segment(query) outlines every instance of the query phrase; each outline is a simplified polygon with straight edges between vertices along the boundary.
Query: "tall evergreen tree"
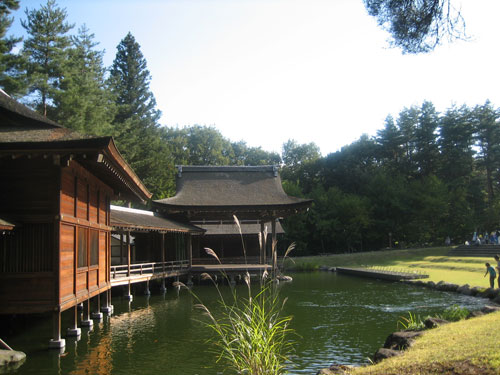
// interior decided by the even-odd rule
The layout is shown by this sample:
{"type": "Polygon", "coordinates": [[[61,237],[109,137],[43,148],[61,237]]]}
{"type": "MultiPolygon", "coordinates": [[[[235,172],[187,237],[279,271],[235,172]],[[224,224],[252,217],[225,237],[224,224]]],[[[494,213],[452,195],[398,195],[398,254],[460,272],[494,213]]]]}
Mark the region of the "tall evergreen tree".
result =
{"type": "Polygon", "coordinates": [[[25,92],[26,88],[25,76],[23,71],[24,59],[22,55],[13,53],[13,48],[23,39],[19,37],[7,36],[7,32],[13,22],[13,18],[9,16],[11,12],[19,8],[19,0],[2,0],[0,7],[0,87],[11,96],[16,96],[25,92]]]}
{"type": "Polygon", "coordinates": [[[79,28],[77,36],[72,36],[72,47],[69,51],[66,73],[60,84],[62,90],[54,94],[54,104],[57,109],[54,119],[65,126],[87,134],[102,135],[112,134],[111,122],[114,117],[114,103],[110,92],[106,84],[105,75],[105,69],[103,65],[103,51],[94,50],[98,43],[94,42],[94,34],[90,34],[88,28],[84,25],[79,28]]]}
{"type": "Polygon", "coordinates": [[[472,112],[472,119],[475,129],[478,153],[477,154],[478,167],[484,170],[486,181],[486,188],[489,204],[492,204],[495,196],[495,186],[499,176],[500,166],[500,126],[499,122],[500,116],[500,112],[494,108],[488,100],[484,105],[475,107],[472,112]]]}
{"type": "MultiPolygon", "coordinates": [[[[36,96],[29,104],[45,115],[49,114],[55,96],[59,92],[61,80],[64,75],[68,53],[68,48],[71,42],[68,32],[75,26],[66,22],[67,14],[66,10],[59,8],[54,0],[48,0],[46,5],[42,5],[40,9],[25,10],[26,19],[20,22],[27,32],[28,36],[24,43],[22,53],[27,59],[27,74],[29,82],[28,92],[36,96]]],[[[31,95],[28,100],[32,99],[31,95]]]]}
{"type": "Polygon", "coordinates": [[[439,152],[436,133],[439,122],[439,117],[432,102],[425,101],[420,108],[417,126],[415,130],[415,149],[416,153],[414,158],[419,176],[428,176],[437,173],[438,167],[439,152]]]}
{"type": "Polygon", "coordinates": [[[399,165],[402,159],[402,137],[400,131],[396,126],[392,117],[393,116],[388,116],[385,121],[385,125],[384,129],[377,131],[376,141],[379,146],[378,159],[381,161],[382,165],[392,172],[395,172],[399,170],[399,165]]]}
{"type": "Polygon", "coordinates": [[[154,96],[149,87],[151,79],[151,75],[147,68],[146,60],[140,50],[140,46],[130,32],[129,32],[117,47],[117,53],[110,70],[109,85],[116,104],[116,114],[112,124],[114,128],[113,133],[119,148],[125,158],[154,195],[154,198],[162,198],[171,192],[174,173],[174,166],[173,159],[166,146],[161,140],[158,121],[161,113],[156,107],[156,102],[154,96]]]}

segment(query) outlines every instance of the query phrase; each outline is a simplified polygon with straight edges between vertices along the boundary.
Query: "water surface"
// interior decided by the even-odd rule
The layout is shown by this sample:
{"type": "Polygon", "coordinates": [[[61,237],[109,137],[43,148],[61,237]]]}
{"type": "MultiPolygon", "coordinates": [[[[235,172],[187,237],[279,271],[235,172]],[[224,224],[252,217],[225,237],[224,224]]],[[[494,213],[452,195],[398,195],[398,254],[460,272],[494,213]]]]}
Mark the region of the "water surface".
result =
{"type": "MultiPolygon", "coordinates": [[[[150,297],[136,295],[131,303],[118,297],[113,299],[115,310],[113,316],[107,316],[90,330],[82,328],[81,339],[67,338],[65,351],[61,354],[46,349],[51,331],[50,319],[32,318],[21,328],[18,319],[9,336],[3,337],[13,348],[26,352],[28,360],[17,370],[9,371],[18,374],[71,374],[78,375],[89,374],[214,375],[223,373],[223,364],[214,365],[216,355],[213,351],[213,344],[206,344],[212,333],[199,320],[204,318],[200,311],[193,308],[194,298],[184,289],[178,293],[171,287],[166,295],[154,294],[150,297]]],[[[293,316],[292,327],[297,332],[295,349],[289,374],[315,374],[318,369],[333,363],[358,365],[367,363],[377,349],[382,346],[388,334],[396,330],[398,320],[410,311],[423,317],[441,312],[447,307],[455,304],[472,309],[478,309],[485,304],[485,300],[453,293],[435,291],[420,287],[329,273],[302,273],[293,275],[294,282],[280,285],[281,296],[288,298],[285,308],[286,313],[293,316]]],[[[218,311],[217,292],[213,286],[195,286],[194,291],[209,307],[216,316],[218,311]]],[[[69,314],[63,316],[63,328],[69,327],[69,314]]]]}

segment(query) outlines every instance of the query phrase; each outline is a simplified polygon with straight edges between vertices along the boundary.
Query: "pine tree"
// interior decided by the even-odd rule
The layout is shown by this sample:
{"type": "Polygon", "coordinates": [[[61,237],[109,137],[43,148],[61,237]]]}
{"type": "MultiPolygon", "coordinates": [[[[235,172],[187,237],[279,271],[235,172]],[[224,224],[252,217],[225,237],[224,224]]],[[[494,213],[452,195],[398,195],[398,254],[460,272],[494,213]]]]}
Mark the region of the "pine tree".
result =
{"type": "Polygon", "coordinates": [[[71,38],[73,47],[68,52],[69,58],[66,65],[66,73],[60,82],[61,91],[54,94],[54,105],[57,109],[54,119],[65,126],[87,134],[100,135],[110,135],[112,130],[111,123],[114,117],[115,106],[105,80],[105,69],[103,65],[103,51],[94,50],[98,43],[94,42],[94,34],[90,34],[88,28],[84,25],[78,29],[78,35],[71,38]]]}
{"type": "MultiPolygon", "coordinates": [[[[68,55],[68,48],[71,43],[68,33],[74,26],[66,22],[67,14],[66,10],[59,8],[54,0],[48,0],[46,5],[42,5],[40,9],[25,10],[26,20],[20,21],[28,34],[28,38],[25,40],[22,53],[27,58],[27,74],[29,82],[28,92],[36,95],[30,105],[46,116],[51,109],[52,102],[60,89],[61,78],[63,77],[68,55]]],[[[32,99],[31,95],[28,100],[32,99]]]]}
{"type": "Polygon", "coordinates": [[[130,32],[129,32],[117,47],[117,53],[110,70],[109,84],[116,104],[116,115],[112,123],[114,128],[113,134],[120,150],[125,158],[154,195],[154,198],[161,198],[172,192],[173,188],[174,165],[173,160],[166,146],[161,140],[158,121],[161,113],[156,107],[156,102],[154,96],[149,87],[151,76],[148,70],[146,61],[140,50],[140,46],[130,32]]]}
{"type": "Polygon", "coordinates": [[[0,87],[11,96],[16,96],[25,92],[26,88],[25,76],[23,71],[24,59],[22,55],[12,53],[13,49],[22,39],[22,37],[6,36],[7,32],[13,21],[13,18],[9,17],[10,13],[19,8],[19,0],[3,0],[0,7],[0,87]]]}

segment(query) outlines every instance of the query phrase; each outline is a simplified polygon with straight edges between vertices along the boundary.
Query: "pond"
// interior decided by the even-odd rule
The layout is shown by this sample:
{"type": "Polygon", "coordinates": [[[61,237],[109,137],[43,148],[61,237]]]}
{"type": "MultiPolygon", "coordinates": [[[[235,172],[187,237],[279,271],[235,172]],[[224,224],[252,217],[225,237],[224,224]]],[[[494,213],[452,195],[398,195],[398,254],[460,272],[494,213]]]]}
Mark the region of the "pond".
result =
{"type": "MultiPolygon", "coordinates": [[[[184,289],[178,293],[171,287],[165,296],[154,294],[150,297],[136,295],[131,303],[118,297],[112,300],[115,310],[113,316],[106,316],[90,330],[82,328],[81,339],[66,338],[66,350],[62,354],[46,349],[51,330],[50,319],[32,319],[23,328],[18,321],[11,334],[3,337],[14,348],[25,352],[28,356],[27,360],[18,370],[10,372],[18,374],[75,374],[127,374],[210,375],[223,374],[223,364],[214,365],[216,357],[212,350],[214,345],[206,344],[211,332],[198,320],[203,318],[201,312],[193,307],[193,297],[184,289]]],[[[289,374],[315,374],[318,369],[333,363],[358,365],[367,363],[377,349],[382,346],[388,334],[396,330],[398,320],[410,311],[423,317],[440,312],[454,304],[477,310],[485,304],[486,300],[453,293],[440,292],[410,285],[326,273],[293,273],[294,282],[280,284],[281,295],[288,298],[285,308],[286,313],[293,316],[292,327],[296,332],[296,349],[290,367],[289,374]]],[[[218,307],[216,291],[213,286],[194,286],[194,291],[210,308],[216,316],[218,307]]],[[[63,327],[69,327],[69,321],[63,321],[63,327]]]]}

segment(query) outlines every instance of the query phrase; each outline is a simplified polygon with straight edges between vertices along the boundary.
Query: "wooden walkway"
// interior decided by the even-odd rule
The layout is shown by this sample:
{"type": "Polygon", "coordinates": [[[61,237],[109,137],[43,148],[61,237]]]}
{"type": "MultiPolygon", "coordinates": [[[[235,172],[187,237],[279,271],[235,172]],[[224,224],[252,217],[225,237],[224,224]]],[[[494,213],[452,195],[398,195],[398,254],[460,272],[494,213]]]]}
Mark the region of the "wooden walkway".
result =
{"type": "Polygon", "coordinates": [[[197,274],[198,273],[214,273],[218,272],[233,273],[243,273],[247,271],[250,273],[261,272],[265,270],[270,271],[273,266],[266,264],[206,264],[192,265],[191,269],[191,273],[197,274]]]}
{"type": "Polygon", "coordinates": [[[225,273],[229,275],[242,274],[248,271],[251,274],[257,274],[266,270],[270,273],[272,265],[264,264],[200,264],[189,266],[188,261],[177,261],[175,262],[155,262],[131,264],[129,269],[128,265],[111,266],[111,287],[117,286],[150,281],[150,280],[200,274],[203,273],[215,274],[220,273],[225,273]]]}
{"type": "Polygon", "coordinates": [[[351,268],[337,267],[336,271],[340,273],[352,275],[357,276],[373,278],[392,281],[409,280],[426,278],[430,277],[428,275],[409,272],[396,271],[388,269],[387,270],[381,269],[359,268],[351,268]]]}
{"type": "Polygon", "coordinates": [[[171,262],[155,262],[131,264],[129,269],[128,265],[111,266],[111,287],[124,285],[148,281],[156,279],[175,277],[181,276],[189,274],[189,266],[188,261],[175,261],[171,262]]]}

